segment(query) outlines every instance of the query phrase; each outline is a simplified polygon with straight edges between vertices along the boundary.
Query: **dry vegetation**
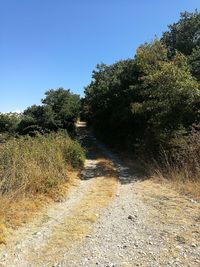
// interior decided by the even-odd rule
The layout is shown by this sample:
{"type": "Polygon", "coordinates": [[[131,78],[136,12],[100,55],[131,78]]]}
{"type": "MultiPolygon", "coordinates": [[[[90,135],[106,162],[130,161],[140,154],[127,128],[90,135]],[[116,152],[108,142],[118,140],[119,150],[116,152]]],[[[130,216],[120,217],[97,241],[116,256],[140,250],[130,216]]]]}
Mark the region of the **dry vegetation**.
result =
{"type": "Polygon", "coordinates": [[[5,243],[6,228],[14,227],[26,222],[38,209],[51,200],[56,198],[68,189],[73,182],[72,176],[76,176],[78,169],[83,165],[84,159],[84,152],[80,145],[75,141],[71,140],[65,133],[54,133],[47,135],[39,135],[33,138],[29,137],[22,137],[15,139],[11,139],[0,146],[0,243],[5,243]]]}
{"type": "Polygon", "coordinates": [[[176,137],[173,141],[172,145],[175,146],[173,150],[169,152],[163,151],[160,155],[159,159],[153,161],[151,157],[144,156],[142,157],[136,155],[134,159],[132,153],[129,151],[118,152],[120,156],[123,160],[126,165],[134,171],[137,171],[138,176],[142,180],[150,179],[151,183],[152,182],[163,184],[163,183],[168,187],[175,189],[181,193],[195,199],[200,199],[200,130],[200,125],[196,125],[191,131],[190,134],[184,137],[176,137]]]}
{"type": "MultiPolygon", "coordinates": [[[[180,243],[184,243],[189,245],[196,244],[200,243],[200,237],[198,229],[200,206],[198,202],[194,202],[182,196],[177,190],[173,190],[171,186],[171,182],[167,183],[165,180],[162,184],[160,180],[149,179],[144,181],[135,183],[135,187],[137,190],[137,197],[145,203],[151,212],[146,217],[146,222],[148,223],[148,227],[155,226],[155,221],[159,222],[159,224],[162,228],[165,224],[170,229],[168,239],[169,245],[170,243],[173,248],[174,240],[176,240],[180,243]],[[173,230],[177,227],[178,230],[175,235],[173,230]]],[[[177,254],[176,248],[170,253],[177,254]]]]}
{"type": "Polygon", "coordinates": [[[170,153],[163,151],[160,157],[160,161],[149,162],[144,164],[145,169],[148,175],[155,179],[154,180],[158,181],[167,182],[171,186],[177,189],[182,193],[195,198],[200,198],[200,130],[200,125],[195,125],[192,129],[189,135],[185,137],[175,138],[172,144],[174,148],[170,153]]]}

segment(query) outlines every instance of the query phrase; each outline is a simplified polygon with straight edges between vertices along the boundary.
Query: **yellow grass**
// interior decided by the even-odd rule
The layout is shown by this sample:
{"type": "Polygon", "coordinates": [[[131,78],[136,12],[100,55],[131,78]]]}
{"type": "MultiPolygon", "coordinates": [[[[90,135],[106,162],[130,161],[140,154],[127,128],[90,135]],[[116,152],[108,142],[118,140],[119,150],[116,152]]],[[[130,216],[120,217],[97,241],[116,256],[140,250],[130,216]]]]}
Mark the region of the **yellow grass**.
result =
{"type": "Polygon", "coordinates": [[[151,211],[146,218],[148,225],[152,227],[157,227],[155,222],[159,222],[159,225],[167,225],[169,230],[174,228],[172,227],[178,227],[180,230],[176,237],[170,230],[170,237],[168,242],[173,244],[175,238],[180,242],[187,243],[188,245],[192,245],[192,243],[200,243],[200,236],[194,238],[194,234],[197,230],[196,226],[194,222],[200,219],[199,215],[200,213],[200,204],[195,202],[195,204],[178,192],[173,189],[171,182],[167,183],[164,180],[162,184],[160,180],[151,179],[140,182],[136,182],[135,187],[138,193],[137,197],[148,206],[151,208],[151,211]],[[180,227],[184,225],[184,228],[180,227]]]}
{"type": "Polygon", "coordinates": [[[164,183],[172,188],[176,190],[180,193],[184,195],[186,195],[191,198],[200,199],[200,179],[193,179],[195,180],[189,179],[184,179],[184,173],[182,173],[179,171],[172,171],[174,170],[168,171],[165,175],[160,171],[156,170],[154,175],[151,176],[151,178],[155,180],[157,182],[164,183]]]}
{"type": "Polygon", "coordinates": [[[12,230],[25,224],[29,222],[39,213],[44,209],[47,208],[50,203],[54,201],[61,200],[68,194],[70,189],[77,185],[78,181],[78,177],[79,173],[76,171],[70,171],[69,175],[70,177],[68,181],[54,188],[49,192],[45,194],[38,193],[33,195],[25,196],[19,196],[14,198],[6,196],[0,196],[0,215],[1,213],[0,222],[0,244],[6,244],[6,236],[13,231],[12,230]]]}
{"type": "Polygon", "coordinates": [[[187,165],[186,167],[181,169],[170,166],[170,164],[161,168],[158,163],[152,162],[151,161],[147,162],[144,160],[141,161],[137,160],[132,160],[132,156],[127,153],[125,153],[120,155],[123,157],[123,158],[126,165],[134,171],[136,170],[139,178],[143,180],[149,179],[153,179],[156,183],[164,183],[174,189],[178,192],[184,195],[186,195],[192,198],[199,199],[200,199],[200,177],[196,172],[194,178],[191,173],[187,170],[187,165]]]}
{"type": "Polygon", "coordinates": [[[0,146],[0,243],[5,243],[6,229],[11,229],[20,226],[30,220],[35,214],[40,209],[53,200],[57,200],[63,196],[74,183],[79,168],[83,165],[84,159],[84,152],[80,145],[75,141],[71,140],[65,133],[58,133],[56,134],[50,134],[45,136],[39,135],[35,138],[25,137],[10,140],[0,146]]]}

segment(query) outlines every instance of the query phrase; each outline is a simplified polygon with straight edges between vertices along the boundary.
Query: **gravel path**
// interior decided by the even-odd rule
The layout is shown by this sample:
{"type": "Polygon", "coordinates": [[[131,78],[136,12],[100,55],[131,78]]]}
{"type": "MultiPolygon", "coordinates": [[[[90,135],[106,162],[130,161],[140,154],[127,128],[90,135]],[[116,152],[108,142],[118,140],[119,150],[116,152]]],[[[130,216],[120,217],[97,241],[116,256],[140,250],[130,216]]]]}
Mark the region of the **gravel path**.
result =
{"type": "Polygon", "coordinates": [[[164,185],[156,183],[150,180],[144,181],[138,179],[136,174],[123,165],[117,157],[109,152],[88,133],[82,130],[81,137],[89,152],[88,156],[79,186],[72,191],[64,202],[52,204],[47,213],[43,214],[30,224],[16,231],[10,239],[9,243],[0,253],[0,266],[40,267],[53,266],[79,267],[84,266],[90,267],[99,266],[103,267],[166,266],[200,266],[200,203],[186,198],[164,185]]]}

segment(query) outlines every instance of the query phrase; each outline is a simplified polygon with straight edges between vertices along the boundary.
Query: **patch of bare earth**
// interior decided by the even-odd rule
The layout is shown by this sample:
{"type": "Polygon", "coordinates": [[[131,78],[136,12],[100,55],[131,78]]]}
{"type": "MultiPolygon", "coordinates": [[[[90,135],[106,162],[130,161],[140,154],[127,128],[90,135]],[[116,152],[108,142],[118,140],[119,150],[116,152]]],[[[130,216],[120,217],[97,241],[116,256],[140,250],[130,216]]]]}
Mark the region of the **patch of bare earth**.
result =
{"type": "Polygon", "coordinates": [[[117,157],[108,151],[83,129],[80,134],[89,152],[83,173],[79,185],[70,192],[66,199],[50,205],[48,209],[28,224],[14,232],[8,243],[1,248],[0,260],[1,266],[20,266],[24,267],[55,266],[65,266],[70,267],[85,266],[90,267],[99,266],[103,267],[166,266],[200,266],[200,203],[181,195],[164,184],[158,183],[152,180],[140,180],[139,176],[120,162],[117,157]]]}

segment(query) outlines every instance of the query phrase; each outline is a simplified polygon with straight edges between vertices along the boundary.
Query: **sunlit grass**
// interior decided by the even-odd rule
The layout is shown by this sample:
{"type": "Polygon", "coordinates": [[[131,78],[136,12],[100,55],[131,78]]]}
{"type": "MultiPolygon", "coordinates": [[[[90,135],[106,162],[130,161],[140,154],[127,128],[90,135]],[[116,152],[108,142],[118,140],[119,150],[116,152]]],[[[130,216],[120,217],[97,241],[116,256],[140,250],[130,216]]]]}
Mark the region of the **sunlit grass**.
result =
{"type": "Polygon", "coordinates": [[[66,189],[71,182],[71,175],[72,171],[77,170],[83,165],[85,157],[84,151],[78,142],[71,139],[69,136],[62,132],[63,133],[54,133],[47,135],[39,135],[33,138],[26,136],[27,137],[13,138],[0,145],[0,243],[5,243],[5,224],[11,226],[20,224],[26,221],[28,216],[37,210],[38,206],[43,205],[45,202],[44,195],[50,197],[54,198],[63,193],[63,188],[66,189]]]}

